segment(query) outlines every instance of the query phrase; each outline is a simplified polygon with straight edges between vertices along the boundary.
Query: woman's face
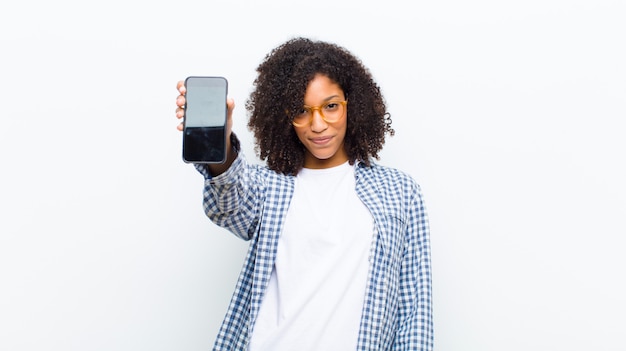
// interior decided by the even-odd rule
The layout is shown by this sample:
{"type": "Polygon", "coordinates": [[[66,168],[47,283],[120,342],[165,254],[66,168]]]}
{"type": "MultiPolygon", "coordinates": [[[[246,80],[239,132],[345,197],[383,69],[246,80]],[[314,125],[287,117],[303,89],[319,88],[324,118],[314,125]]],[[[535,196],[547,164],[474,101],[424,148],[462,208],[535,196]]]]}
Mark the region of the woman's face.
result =
{"type": "MultiPolygon", "coordinates": [[[[332,167],[340,165],[348,161],[348,156],[344,146],[344,142],[347,126],[347,105],[343,109],[343,116],[336,121],[331,123],[324,120],[320,113],[320,109],[313,109],[310,123],[305,123],[301,126],[294,126],[295,131],[299,139],[306,149],[304,164],[305,168],[319,169],[332,167]]],[[[311,107],[322,106],[331,101],[344,101],[345,97],[344,93],[340,86],[332,81],[326,76],[318,74],[309,83],[306,90],[304,98],[304,105],[311,107]]]]}

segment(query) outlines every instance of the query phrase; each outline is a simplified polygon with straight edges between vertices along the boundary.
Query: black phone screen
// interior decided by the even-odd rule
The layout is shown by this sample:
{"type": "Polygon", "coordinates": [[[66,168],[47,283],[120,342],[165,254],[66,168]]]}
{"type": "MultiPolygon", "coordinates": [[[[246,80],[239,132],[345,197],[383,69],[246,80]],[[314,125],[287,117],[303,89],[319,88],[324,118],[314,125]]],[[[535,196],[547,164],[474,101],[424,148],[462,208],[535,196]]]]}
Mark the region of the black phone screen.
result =
{"type": "Polygon", "coordinates": [[[226,140],[225,140],[227,112],[226,100],[227,96],[227,80],[222,77],[201,77],[188,77],[185,82],[186,90],[186,99],[183,138],[183,161],[194,163],[224,163],[226,158],[226,140]]]}

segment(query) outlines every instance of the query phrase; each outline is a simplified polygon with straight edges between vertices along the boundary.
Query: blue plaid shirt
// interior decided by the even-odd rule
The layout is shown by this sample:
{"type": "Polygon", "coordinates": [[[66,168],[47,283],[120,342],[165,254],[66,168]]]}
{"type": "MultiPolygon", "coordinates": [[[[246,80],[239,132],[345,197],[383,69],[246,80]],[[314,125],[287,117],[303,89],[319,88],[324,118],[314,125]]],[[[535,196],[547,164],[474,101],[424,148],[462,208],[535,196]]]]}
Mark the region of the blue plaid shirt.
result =
{"type": "MultiPolygon", "coordinates": [[[[379,351],[384,350],[433,350],[433,329],[431,295],[431,269],[428,219],[419,185],[409,176],[397,170],[373,164],[369,167],[358,162],[355,172],[357,194],[371,212],[375,220],[375,233],[370,253],[368,281],[359,334],[357,350],[379,351]]],[[[204,208],[207,215],[214,223],[227,229],[242,239],[251,241],[248,252],[226,315],[216,339],[214,350],[226,350],[241,351],[246,349],[276,258],[278,241],[294,190],[295,177],[280,174],[262,166],[248,164],[241,152],[226,173],[212,177],[204,166],[197,163],[196,167],[205,177],[204,208]]]]}

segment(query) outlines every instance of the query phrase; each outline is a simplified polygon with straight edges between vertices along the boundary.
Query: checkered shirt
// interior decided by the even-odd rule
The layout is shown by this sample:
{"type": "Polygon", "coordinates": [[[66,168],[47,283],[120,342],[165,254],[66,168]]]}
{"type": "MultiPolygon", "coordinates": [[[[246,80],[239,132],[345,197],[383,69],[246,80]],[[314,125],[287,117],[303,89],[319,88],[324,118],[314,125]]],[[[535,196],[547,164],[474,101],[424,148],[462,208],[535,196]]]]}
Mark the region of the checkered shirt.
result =
{"type": "MultiPolygon", "coordinates": [[[[357,194],[371,212],[375,220],[374,236],[369,259],[369,269],[365,300],[362,312],[357,349],[375,351],[390,350],[399,351],[433,350],[433,330],[431,292],[431,268],[428,218],[419,185],[409,176],[397,170],[374,164],[368,166],[358,162],[355,172],[357,194]]],[[[241,152],[229,169],[219,176],[211,177],[205,166],[195,165],[205,178],[204,207],[207,216],[216,224],[227,229],[240,238],[250,241],[249,249],[226,315],[216,339],[214,350],[245,351],[276,259],[278,241],[294,190],[295,177],[279,174],[263,166],[248,164],[241,152]]]]}

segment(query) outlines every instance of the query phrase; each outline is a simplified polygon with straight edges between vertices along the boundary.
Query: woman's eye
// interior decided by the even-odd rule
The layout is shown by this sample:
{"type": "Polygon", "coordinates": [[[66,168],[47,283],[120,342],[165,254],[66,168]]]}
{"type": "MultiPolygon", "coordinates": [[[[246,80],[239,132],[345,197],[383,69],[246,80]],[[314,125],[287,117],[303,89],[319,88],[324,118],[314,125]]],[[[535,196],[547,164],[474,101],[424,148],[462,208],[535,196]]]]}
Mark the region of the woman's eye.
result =
{"type": "Polygon", "coordinates": [[[338,103],[336,103],[332,102],[327,104],[323,107],[327,110],[332,110],[337,108],[338,107],[338,103]]]}

